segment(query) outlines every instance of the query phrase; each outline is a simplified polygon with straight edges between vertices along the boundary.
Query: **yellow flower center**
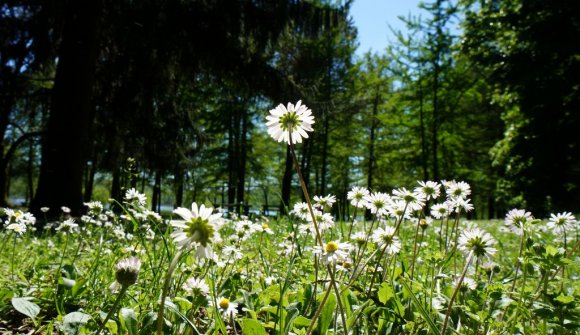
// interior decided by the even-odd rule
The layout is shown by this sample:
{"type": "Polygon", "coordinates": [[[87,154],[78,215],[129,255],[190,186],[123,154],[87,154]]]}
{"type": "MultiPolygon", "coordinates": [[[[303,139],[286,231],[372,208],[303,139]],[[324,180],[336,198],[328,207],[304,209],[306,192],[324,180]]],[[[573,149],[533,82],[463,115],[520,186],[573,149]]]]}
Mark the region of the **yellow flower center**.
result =
{"type": "Polygon", "coordinates": [[[230,303],[229,299],[225,298],[224,298],[219,301],[219,307],[223,309],[227,309],[228,308],[230,303]]]}
{"type": "Polygon", "coordinates": [[[337,251],[338,249],[338,244],[334,242],[328,242],[325,247],[325,249],[327,253],[331,253],[337,251]]]}
{"type": "Polygon", "coordinates": [[[262,230],[263,229],[265,230],[269,228],[268,224],[263,224],[262,226],[262,230]]]}

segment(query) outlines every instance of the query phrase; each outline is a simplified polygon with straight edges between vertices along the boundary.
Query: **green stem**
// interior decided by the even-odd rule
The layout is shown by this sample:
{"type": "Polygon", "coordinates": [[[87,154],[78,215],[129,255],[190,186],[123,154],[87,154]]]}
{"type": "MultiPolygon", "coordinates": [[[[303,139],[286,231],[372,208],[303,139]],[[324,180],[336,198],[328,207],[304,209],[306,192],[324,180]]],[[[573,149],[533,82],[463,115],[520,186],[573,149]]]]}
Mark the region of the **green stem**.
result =
{"type": "Polygon", "coordinates": [[[184,251],[184,249],[179,249],[175,255],[168,269],[164,282],[159,309],[157,317],[157,335],[162,335],[163,327],[163,319],[165,300],[168,294],[171,282],[172,275],[176,267],[178,262],[184,251]]]}
{"type": "Polygon", "coordinates": [[[14,232],[13,234],[14,235],[13,244],[12,252],[11,269],[11,276],[14,280],[14,264],[15,254],[16,242],[17,236],[14,232]]]}
{"type": "Polygon", "coordinates": [[[414,243],[413,254],[410,272],[410,280],[413,281],[415,264],[415,260],[417,255],[417,242],[419,233],[421,216],[418,217],[417,224],[414,239],[414,243]]]}
{"type": "Polygon", "coordinates": [[[125,285],[123,286],[122,286],[118,296],[113,305],[106,316],[103,322],[100,326],[95,335],[99,335],[106,325],[108,321],[116,311],[123,297],[128,289],[129,285],[125,285]]]}
{"type": "MultiPolygon", "coordinates": [[[[348,237],[347,239],[350,240],[351,235],[354,224],[354,223],[356,216],[358,207],[355,207],[354,210],[353,216],[351,221],[350,224],[349,228],[348,237]]],[[[358,206],[358,201],[357,204],[358,206]]]]}
{"type": "Polygon", "coordinates": [[[469,255],[468,255],[466,263],[460,278],[454,291],[450,301],[449,302],[445,317],[443,326],[441,331],[441,335],[445,335],[449,318],[453,305],[453,303],[461,287],[461,285],[472,260],[473,255],[473,251],[470,251],[469,255]]]}
{"type": "Polygon", "coordinates": [[[293,143],[290,140],[290,145],[289,145],[295,168],[299,177],[300,184],[307,204],[308,206],[312,221],[315,229],[317,242],[319,243],[322,248],[324,248],[324,246],[315,216],[312,207],[311,202],[307,188],[305,184],[303,176],[300,167],[299,167],[293,143]]]}
{"type": "Polygon", "coordinates": [[[324,296],[323,296],[322,300],[317,309],[314,316],[313,317],[306,332],[306,335],[310,335],[311,334],[315,324],[322,311],[322,309],[324,306],[333,288],[333,286],[329,284],[324,296]]]}

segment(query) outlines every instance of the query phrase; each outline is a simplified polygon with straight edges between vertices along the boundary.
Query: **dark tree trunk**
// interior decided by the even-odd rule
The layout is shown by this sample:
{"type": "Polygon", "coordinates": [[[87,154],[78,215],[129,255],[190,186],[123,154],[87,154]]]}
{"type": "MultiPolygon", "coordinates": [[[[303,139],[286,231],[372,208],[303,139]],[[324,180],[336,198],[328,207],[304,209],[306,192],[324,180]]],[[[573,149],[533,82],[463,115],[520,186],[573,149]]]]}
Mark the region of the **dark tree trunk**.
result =
{"type": "Polygon", "coordinates": [[[58,216],[60,206],[70,206],[72,215],[80,215],[83,209],[83,174],[87,149],[87,133],[89,129],[92,91],[94,80],[95,65],[98,53],[98,24],[101,13],[101,2],[97,0],[86,2],[72,2],[68,4],[61,46],[52,97],[52,104],[43,142],[41,166],[37,192],[30,208],[34,212],[39,213],[40,207],[47,206],[51,209],[49,216],[58,216]]]}
{"type": "Polygon", "coordinates": [[[96,175],[96,163],[94,159],[93,159],[90,164],[86,164],[86,171],[84,193],[84,200],[85,202],[89,202],[91,200],[93,192],[95,173],[96,175]]]}
{"type": "MultiPolygon", "coordinates": [[[[312,150],[311,150],[313,143],[312,137],[307,139],[303,142],[302,148],[301,167],[302,175],[304,179],[304,183],[307,189],[310,190],[310,170],[312,154],[312,150]]],[[[304,194],[302,195],[303,202],[305,200],[304,194]]]]}
{"type": "Polygon", "coordinates": [[[322,155],[321,174],[320,191],[320,195],[325,195],[326,191],[326,187],[327,181],[326,182],[328,159],[328,150],[329,128],[329,116],[327,111],[324,119],[323,142],[322,155]]]}
{"type": "Polygon", "coordinates": [[[237,171],[237,193],[238,213],[242,208],[239,207],[245,204],[244,200],[245,192],[245,179],[246,173],[247,151],[247,146],[248,118],[245,111],[243,111],[241,122],[241,132],[240,136],[241,142],[239,148],[240,148],[239,157],[239,165],[237,171]]]}
{"type": "Polygon", "coordinates": [[[238,166],[237,143],[237,130],[236,128],[238,125],[236,121],[235,112],[230,110],[230,114],[228,126],[228,174],[227,197],[228,211],[234,211],[235,209],[233,205],[236,199],[237,172],[238,166]]]}
{"type": "Polygon", "coordinates": [[[289,146],[287,146],[286,160],[284,173],[282,181],[281,200],[280,209],[280,213],[286,213],[287,206],[290,206],[291,188],[293,173],[293,164],[291,152],[289,146]]]}
{"type": "Polygon", "coordinates": [[[419,87],[418,95],[419,93],[419,99],[420,129],[421,151],[421,164],[423,172],[423,180],[425,181],[429,180],[428,167],[428,152],[427,147],[425,126],[424,113],[424,103],[423,90],[422,85],[420,79],[418,83],[419,87]]]}
{"type": "Polygon", "coordinates": [[[7,101],[10,98],[4,98],[3,101],[2,111],[0,111],[0,207],[6,207],[8,204],[8,196],[7,192],[8,180],[8,163],[7,159],[4,154],[5,152],[5,147],[4,136],[5,136],[9,121],[9,117],[12,107],[12,103],[7,101]]]}
{"type": "Polygon", "coordinates": [[[34,143],[33,141],[29,141],[28,153],[27,172],[27,195],[26,199],[28,205],[31,201],[34,195],[34,163],[35,159],[34,154],[34,143]]]}
{"type": "Polygon", "coordinates": [[[177,168],[175,174],[175,197],[174,208],[181,207],[182,207],[183,202],[184,190],[184,172],[182,168],[177,168]]]}
{"type": "Polygon", "coordinates": [[[123,197],[121,187],[121,168],[117,166],[117,167],[114,168],[112,176],[111,194],[111,198],[121,202],[123,197]]]}
{"type": "Polygon", "coordinates": [[[159,212],[160,211],[161,199],[161,173],[158,169],[155,173],[154,183],[151,202],[151,210],[159,212]]]}

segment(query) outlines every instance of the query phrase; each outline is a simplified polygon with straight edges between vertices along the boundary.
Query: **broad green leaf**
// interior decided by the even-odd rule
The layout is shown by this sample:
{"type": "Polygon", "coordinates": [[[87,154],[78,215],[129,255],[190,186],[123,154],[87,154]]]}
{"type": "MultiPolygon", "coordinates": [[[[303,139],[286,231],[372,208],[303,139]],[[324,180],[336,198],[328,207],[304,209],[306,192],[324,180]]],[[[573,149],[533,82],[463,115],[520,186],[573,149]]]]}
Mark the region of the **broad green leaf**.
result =
{"type": "Polygon", "coordinates": [[[284,329],[284,333],[287,334],[289,333],[292,327],[292,324],[294,320],[299,315],[299,311],[295,306],[291,306],[293,307],[287,309],[287,313],[285,319],[284,329]]]}
{"type": "Polygon", "coordinates": [[[390,299],[394,297],[394,291],[391,286],[391,285],[385,282],[380,285],[378,292],[378,297],[379,301],[383,304],[386,304],[390,299]]]}
{"type": "Polygon", "coordinates": [[[572,303],[574,301],[574,297],[573,296],[569,296],[563,295],[562,293],[557,297],[554,299],[564,305],[572,303]]]}
{"type": "Polygon", "coordinates": [[[331,324],[334,311],[336,310],[337,302],[336,298],[334,294],[330,294],[322,309],[322,311],[320,315],[318,324],[319,328],[319,334],[323,335],[327,334],[327,332],[331,324]]]}
{"type": "Polygon", "coordinates": [[[266,335],[268,334],[265,329],[259,321],[252,319],[242,319],[241,325],[243,334],[252,335],[266,335]]]}
{"type": "Polygon", "coordinates": [[[75,335],[79,333],[80,328],[87,324],[91,318],[91,316],[87,314],[80,312],[73,312],[64,316],[63,321],[62,327],[62,331],[67,335],[75,335]]]}
{"type": "Polygon", "coordinates": [[[138,326],[138,321],[137,316],[134,310],[132,309],[126,308],[122,308],[121,311],[121,316],[124,326],[130,335],[135,335],[137,334],[138,326]]]}
{"type": "Polygon", "coordinates": [[[14,308],[19,312],[29,317],[34,320],[40,311],[40,307],[36,304],[29,301],[33,297],[22,297],[18,298],[12,298],[11,301],[14,308]]]}
{"type": "Polygon", "coordinates": [[[72,286],[71,293],[72,297],[74,298],[78,295],[85,291],[86,289],[85,283],[87,282],[87,279],[83,278],[78,280],[77,280],[73,287],[72,286]]]}

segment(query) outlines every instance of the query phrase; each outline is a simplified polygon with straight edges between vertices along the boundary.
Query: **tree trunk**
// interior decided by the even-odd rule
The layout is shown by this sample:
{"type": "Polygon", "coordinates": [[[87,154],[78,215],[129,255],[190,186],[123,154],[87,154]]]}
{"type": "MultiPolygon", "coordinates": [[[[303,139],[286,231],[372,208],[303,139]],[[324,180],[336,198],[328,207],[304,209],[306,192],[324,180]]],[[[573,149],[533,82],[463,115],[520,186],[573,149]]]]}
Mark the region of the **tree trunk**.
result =
{"type": "Polygon", "coordinates": [[[5,147],[4,136],[5,136],[9,121],[9,117],[12,107],[11,99],[3,96],[3,101],[2,111],[0,111],[0,207],[6,207],[8,204],[8,196],[7,192],[8,180],[8,169],[7,171],[8,162],[5,156],[5,147]]]}
{"type": "Polygon", "coordinates": [[[151,202],[151,210],[159,212],[160,211],[161,201],[161,173],[158,169],[155,173],[154,183],[151,202]]]}
{"type": "Polygon", "coordinates": [[[68,206],[71,210],[72,215],[80,215],[83,209],[83,174],[87,149],[87,133],[89,129],[92,91],[94,81],[95,65],[98,53],[98,24],[101,14],[101,2],[98,0],[86,2],[70,2],[67,7],[66,19],[63,31],[62,44],[59,54],[54,87],[52,91],[52,103],[42,147],[42,158],[37,192],[30,209],[36,213],[40,213],[40,207],[46,206],[50,208],[49,217],[59,216],[61,206],[68,206]]]}
{"type": "Polygon", "coordinates": [[[174,208],[182,207],[184,191],[184,172],[182,168],[177,168],[175,174],[175,197],[174,208]]]}
{"type": "Polygon", "coordinates": [[[234,211],[235,209],[233,205],[236,200],[236,188],[237,174],[236,172],[238,168],[237,143],[237,124],[235,115],[236,113],[230,110],[230,115],[228,127],[228,184],[227,195],[228,211],[234,211]]]}
{"type": "Polygon", "coordinates": [[[427,147],[425,126],[424,113],[424,102],[423,89],[421,81],[421,76],[419,76],[418,84],[419,86],[418,92],[419,98],[420,129],[421,151],[421,165],[423,172],[423,180],[425,181],[429,180],[428,167],[428,152],[427,147]]]}
{"type": "Polygon", "coordinates": [[[243,209],[239,206],[245,205],[244,199],[245,191],[245,177],[246,173],[247,151],[247,142],[248,122],[248,118],[245,109],[242,113],[241,122],[241,131],[240,138],[241,142],[239,148],[240,148],[239,157],[239,165],[237,171],[237,194],[238,212],[243,209]]]}
{"type": "Polygon", "coordinates": [[[93,193],[94,182],[96,171],[96,163],[94,159],[93,159],[90,164],[86,164],[85,186],[84,189],[84,201],[87,202],[91,201],[93,193]]]}
{"type": "Polygon", "coordinates": [[[326,191],[326,187],[327,181],[326,182],[328,159],[328,149],[329,127],[329,117],[328,110],[324,118],[323,142],[322,155],[321,174],[320,191],[320,195],[325,195],[326,191]]]}

